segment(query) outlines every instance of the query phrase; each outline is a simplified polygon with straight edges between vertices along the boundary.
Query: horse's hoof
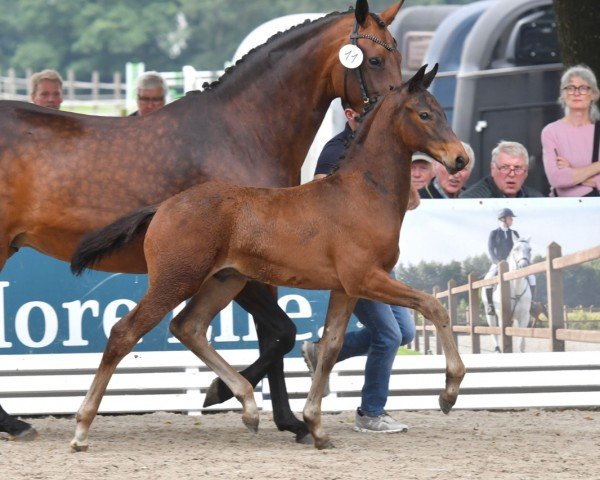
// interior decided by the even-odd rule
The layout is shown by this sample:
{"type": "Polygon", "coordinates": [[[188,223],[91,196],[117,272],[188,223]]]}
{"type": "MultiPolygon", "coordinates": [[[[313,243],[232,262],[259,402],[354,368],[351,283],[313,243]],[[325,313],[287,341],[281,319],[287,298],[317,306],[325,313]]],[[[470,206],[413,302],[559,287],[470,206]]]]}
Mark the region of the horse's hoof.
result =
{"type": "Polygon", "coordinates": [[[448,414],[452,409],[454,405],[454,402],[450,402],[444,399],[440,396],[439,399],[439,404],[440,408],[444,414],[448,414]]]}
{"type": "Polygon", "coordinates": [[[25,430],[22,431],[15,435],[11,435],[11,440],[15,441],[26,442],[32,441],[36,439],[39,435],[39,434],[35,428],[31,427],[30,427],[25,430]]]}
{"type": "Polygon", "coordinates": [[[335,448],[334,444],[329,439],[325,439],[324,441],[318,442],[315,441],[315,447],[320,450],[331,449],[335,448]]]}
{"type": "Polygon", "coordinates": [[[70,447],[73,453],[74,452],[87,452],[89,447],[89,444],[80,444],[75,441],[75,440],[70,443],[70,447]]]}
{"type": "Polygon", "coordinates": [[[258,432],[259,421],[259,417],[257,416],[256,418],[250,419],[244,419],[243,417],[243,424],[247,427],[249,431],[255,434],[259,433],[258,432]]]}
{"type": "Polygon", "coordinates": [[[219,378],[215,378],[211,383],[208,389],[207,389],[203,406],[208,407],[214,405],[219,404],[231,398],[232,398],[232,394],[224,383],[219,378]],[[227,392],[229,392],[229,396],[227,396],[227,392]]]}
{"type": "Polygon", "coordinates": [[[296,433],[296,440],[295,438],[296,443],[301,444],[308,445],[312,445],[314,444],[314,440],[312,436],[309,432],[300,432],[296,433]]]}

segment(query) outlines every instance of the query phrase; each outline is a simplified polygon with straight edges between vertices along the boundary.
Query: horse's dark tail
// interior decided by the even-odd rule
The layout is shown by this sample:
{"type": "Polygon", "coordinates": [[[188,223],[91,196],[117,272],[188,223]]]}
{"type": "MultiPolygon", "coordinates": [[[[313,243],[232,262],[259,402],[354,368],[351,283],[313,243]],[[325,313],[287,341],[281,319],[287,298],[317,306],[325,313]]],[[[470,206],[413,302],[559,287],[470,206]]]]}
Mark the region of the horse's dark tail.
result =
{"type": "Polygon", "coordinates": [[[78,276],[82,274],[85,269],[91,268],[101,260],[108,255],[131,242],[140,232],[146,228],[158,209],[158,205],[140,208],[119,219],[105,227],[94,231],[86,235],[82,238],[73,254],[71,261],[71,271],[78,276]]]}

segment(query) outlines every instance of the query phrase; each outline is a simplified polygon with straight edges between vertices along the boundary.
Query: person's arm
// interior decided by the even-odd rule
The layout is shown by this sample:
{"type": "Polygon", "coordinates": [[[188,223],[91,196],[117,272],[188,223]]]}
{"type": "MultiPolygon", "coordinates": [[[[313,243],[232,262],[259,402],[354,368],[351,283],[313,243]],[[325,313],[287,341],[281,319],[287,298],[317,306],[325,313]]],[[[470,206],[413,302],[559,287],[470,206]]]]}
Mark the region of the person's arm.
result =
{"type": "Polygon", "coordinates": [[[569,188],[580,184],[595,187],[600,181],[594,177],[600,174],[600,162],[594,162],[588,165],[577,167],[572,167],[569,158],[565,157],[565,152],[560,151],[556,136],[555,128],[550,128],[546,127],[542,132],[541,138],[543,150],[543,162],[546,176],[551,186],[561,188],[569,188]]]}

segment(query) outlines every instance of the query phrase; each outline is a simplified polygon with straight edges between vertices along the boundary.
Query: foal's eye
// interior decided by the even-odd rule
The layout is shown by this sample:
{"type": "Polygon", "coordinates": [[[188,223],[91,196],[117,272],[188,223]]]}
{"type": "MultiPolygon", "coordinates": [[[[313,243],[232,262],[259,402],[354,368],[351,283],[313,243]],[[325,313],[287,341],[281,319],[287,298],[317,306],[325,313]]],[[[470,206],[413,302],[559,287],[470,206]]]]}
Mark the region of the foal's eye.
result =
{"type": "Polygon", "coordinates": [[[370,59],[369,57],[369,62],[370,66],[376,67],[380,67],[383,66],[383,61],[381,57],[371,57],[370,59]]]}
{"type": "Polygon", "coordinates": [[[421,120],[427,120],[431,118],[429,113],[427,112],[419,112],[419,116],[421,120]]]}

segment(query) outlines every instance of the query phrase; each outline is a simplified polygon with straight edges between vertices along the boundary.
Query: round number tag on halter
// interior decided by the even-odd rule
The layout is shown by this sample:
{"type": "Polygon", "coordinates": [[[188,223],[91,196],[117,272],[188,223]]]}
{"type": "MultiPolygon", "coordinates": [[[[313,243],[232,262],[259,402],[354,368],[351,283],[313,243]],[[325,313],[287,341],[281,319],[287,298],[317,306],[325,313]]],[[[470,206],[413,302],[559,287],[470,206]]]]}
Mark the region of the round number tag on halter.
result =
{"type": "Polygon", "coordinates": [[[342,47],[339,52],[339,59],[343,66],[350,69],[354,69],[359,67],[362,63],[363,59],[363,52],[357,45],[347,44],[342,47]]]}

